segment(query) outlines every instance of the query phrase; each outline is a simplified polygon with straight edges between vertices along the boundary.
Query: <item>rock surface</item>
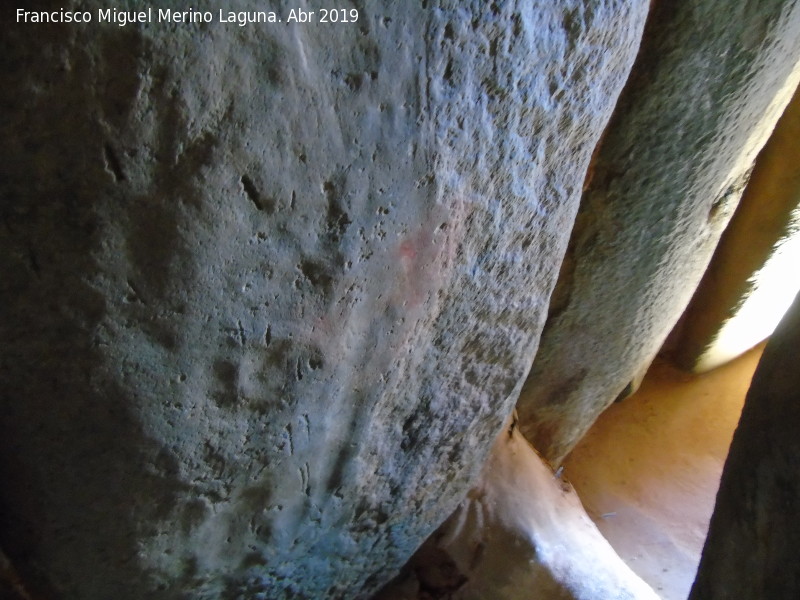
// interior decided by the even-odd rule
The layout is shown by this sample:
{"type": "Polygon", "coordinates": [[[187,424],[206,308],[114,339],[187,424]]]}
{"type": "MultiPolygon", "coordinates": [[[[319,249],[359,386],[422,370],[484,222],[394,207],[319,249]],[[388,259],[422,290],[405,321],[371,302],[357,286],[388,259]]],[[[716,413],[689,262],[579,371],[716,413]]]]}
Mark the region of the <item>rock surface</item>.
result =
{"type": "MultiPolygon", "coordinates": [[[[587,162],[626,78],[640,39],[646,1],[568,0],[560,3],[364,2],[357,22],[348,25],[98,24],[18,24],[4,18],[0,65],[0,125],[6,158],[0,165],[0,269],[3,343],[0,358],[0,543],[26,578],[49,597],[91,599],[362,598],[379,588],[456,506],[479,471],[530,366],[575,212],[587,162]]],[[[280,2],[239,2],[239,8],[280,11],[280,2]]],[[[217,3],[185,1],[173,7],[217,11],[217,3]]],[[[79,5],[93,11],[108,4],[90,0],[79,5]]]]}
{"type": "Polygon", "coordinates": [[[679,333],[673,342],[672,358],[685,368],[698,372],[710,370],[734,358],[771,335],[783,315],[800,289],[800,195],[800,91],[798,88],[759,157],[742,199],[714,254],[713,260],[678,327],[679,333]]]}
{"type": "Polygon", "coordinates": [[[2,550],[0,550],[0,597],[4,600],[32,600],[25,590],[23,584],[8,558],[2,550]]]}
{"type": "Polygon", "coordinates": [[[800,74],[800,0],[771,1],[755,4],[729,0],[703,0],[689,3],[656,2],[648,21],[641,52],[595,161],[593,178],[583,197],[567,257],[559,279],[541,345],[518,405],[522,432],[545,457],[557,465],[573,447],[598,416],[616,397],[631,391],[687,305],[745,185],[752,163],[797,85],[800,74]]]}
{"type": "Polygon", "coordinates": [[[546,465],[517,430],[512,428],[499,435],[481,478],[456,511],[419,552],[412,565],[416,572],[407,579],[416,579],[422,595],[404,579],[398,580],[375,600],[415,600],[419,598],[446,598],[454,600],[526,600],[533,598],[544,600],[658,600],[658,595],[621,560],[585,512],[575,491],[546,465]]]}
{"type": "Polygon", "coordinates": [[[800,297],[799,295],[767,345],[753,379],[723,472],[708,536],[690,600],[741,598],[787,599],[800,597],[800,570],[796,551],[800,545],[800,479],[798,475],[800,404],[800,371],[797,367],[797,350],[800,345],[800,297]]]}

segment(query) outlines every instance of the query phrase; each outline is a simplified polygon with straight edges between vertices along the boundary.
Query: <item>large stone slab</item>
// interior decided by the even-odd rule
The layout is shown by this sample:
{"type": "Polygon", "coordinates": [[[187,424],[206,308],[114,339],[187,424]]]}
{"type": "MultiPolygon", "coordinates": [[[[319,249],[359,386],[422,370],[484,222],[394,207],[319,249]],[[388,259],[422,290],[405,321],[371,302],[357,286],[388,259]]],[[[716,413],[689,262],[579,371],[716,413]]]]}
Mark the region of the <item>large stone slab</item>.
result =
{"type": "Polygon", "coordinates": [[[800,144],[800,90],[798,88],[759,156],[742,199],[714,254],[712,261],[677,328],[678,332],[673,342],[672,358],[684,368],[697,372],[708,371],[736,357],[770,336],[800,288],[800,272],[797,267],[800,262],[800,144]]]}
{"type": "MultiPolygon", "coordinates": [[[[364,2],[355,23],[257,24],[23,24],[4,19],[0,66],[0,125],[6,158],[0,163],[2,320],[0,415],[0,543],[26,579],[58,598],[363,598],[379,587],[454,508],[476,476],[529,368],[575,212],[585,167],[635,57],[646,8],[644,1],[568,0],[560,3],[364,2]]],[[[239,2],[235,9],[275,10],[286,20],[283,2],[239,2]]],[[[172,7],[215,13],[218,3],[185,1],[172,7]]],[[[90,0],[79,5],[93,12],[108,4],[90,0]]]]}
{"type": "Polygon", "coordinates": [[[631,390],[684,310],[741,195],[754,160],[797,85],[800,74],[800,2],[794,0],[742,3],[735,0],[699,0],[691,2],[656,2],[647,26],[641,52],[595,161],[593,178],[582,200],[581,208],[539,351],[519,403],[521,426],[528,439],[553,463],[559,463],[613,399],[631,390]]]}
{"type": "Polygon", "coordinates": [[[797,559],[797,549],[800,545],[800,524],[796,518],[800,509],[800,482],[797,465],[800,458],[800,438],[797,434],[800,423],[800,372],[797,367],[797,350],[800,345],[800,295],[798,297],[768,343],[754,376],[723,472],[709,531],[695,582],[690,595],[691,600],[739,598],[796,598],[800,596],[800,570],[797,559]]]}

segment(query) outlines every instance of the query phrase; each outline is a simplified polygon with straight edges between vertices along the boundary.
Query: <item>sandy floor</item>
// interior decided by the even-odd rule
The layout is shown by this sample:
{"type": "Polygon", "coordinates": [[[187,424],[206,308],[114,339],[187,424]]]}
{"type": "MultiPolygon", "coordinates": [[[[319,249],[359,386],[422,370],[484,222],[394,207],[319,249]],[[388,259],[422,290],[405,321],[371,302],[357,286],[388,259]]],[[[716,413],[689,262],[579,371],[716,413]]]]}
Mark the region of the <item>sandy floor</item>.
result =
{"type": "Polygon", "coordinates": [[[565,475],[577,490],[587,511],[621,557],[666,600],[685,600],[692,585],[718,488],[721,471],[751,378],[763,349],[762,344],[738,359],[711,372],[697,376],[687,375],[663,361],[656,361],[637,394],[609,408],[565,463],[565,475]]]}
{"type": "Polygon", "coordinates": [[[574,489],[556,476],[509,420],[498,436],[480,478],[448,520],[419,549],[399,578],[372,600],[538,600],[595,599],[659,600],[659,596],[620,558],[587,514],[574,489]]]}

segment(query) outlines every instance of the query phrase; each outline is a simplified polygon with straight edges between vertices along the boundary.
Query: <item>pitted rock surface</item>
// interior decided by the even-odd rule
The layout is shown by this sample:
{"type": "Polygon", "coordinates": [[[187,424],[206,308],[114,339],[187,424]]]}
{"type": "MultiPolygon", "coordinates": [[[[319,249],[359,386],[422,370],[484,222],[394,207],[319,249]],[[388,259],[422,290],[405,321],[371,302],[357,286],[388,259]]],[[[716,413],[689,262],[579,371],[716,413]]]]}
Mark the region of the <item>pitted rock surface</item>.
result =
{"type": "MultiPolygon", "coordinates": [[[[587,162],[628,74],[641,37],[646,1],[569,0],[562,2],[363,2],[358,22],[347,26],[297,25],[23,25],[4,20],[0,127],[7,157],[0,166],[3,336],[0,408],[0,543],[27,578],[54,597],[90,599],[193,598],[364,598],[385,582],[456,505],[476,477],[529,369],[577,206],[587,162]]],[[[282,11],[283,2],[238,2],[238,9],[282,11]]],[[[180,1],[173,8],[217,11],[217,3],[180,1]]],[[[85,1],[86,11],[106,4],[85,1]]]]}
{"type": "Polygon", "coordinates": [[[611,401],[632,391],[688,303],[705,270],[718,241],[742,193],[754,161],[800,80],[800,0],[776,0],[753,5],[731,0],[699,0],[691,3],[655,2],[646,28],[641,51],[593,165],[593,177],[585,192],[538,354],[518,404],[521,430],[552,464],[560,463],[611,401]]]}
{"type": "Polygon", "coordinates": [[[670,342],[673,348],[670,358],[687,370],[705,372],[729,361],[768,337],[773,331],[800,289],[800,275],[796,275],[796,258],[800,253],[800,146],[796,143],[800,135],[800,88],[798,88],[759,155],[742,199],[715,251],[713,259],[670,342]]]}

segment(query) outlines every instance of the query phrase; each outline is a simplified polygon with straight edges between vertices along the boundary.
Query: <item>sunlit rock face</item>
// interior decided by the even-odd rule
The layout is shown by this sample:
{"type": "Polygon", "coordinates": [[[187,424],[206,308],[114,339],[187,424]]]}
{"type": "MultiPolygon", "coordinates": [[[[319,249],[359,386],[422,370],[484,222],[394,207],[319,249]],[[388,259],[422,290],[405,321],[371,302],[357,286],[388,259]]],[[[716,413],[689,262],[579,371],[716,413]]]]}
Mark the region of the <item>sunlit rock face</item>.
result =
{"type": "Polygon", "coordinates": [[[797,433],[800,420],[800,372],[797,367],[797,350],[800,345],[800,295],[772,335],[756,370],[723,472],[714,512],[695,584],[690,595],[690,600],[710,600],[728,598],[794,598],[800,596],[800,573],[797,560],[797,549],[800,544],[800,526],[796,517],[800,509],[800,481],[797,476],[797,458],[800,454],[800,438],[797,433]]]}
{"type": "Polygon", "coordinates": [[[711,263],[677,330],[674,342],[673,358],[685,368],[698,372],[704,372],[727,362],[768,337],[773,331],[800,289],[800,271],[796,268],[800,261],[800,145],[796,142],[800,137],[800,89],[798,89],[759,156],[741,201],[715,252],[711,263]]]}
{"type": "Polygon", "coordinates": [[[593,176],[585,193],[539,351],[519,403],[521,427],[536,448],[555,464],[561,461],[599,415],[616,397],[631,390],[684,310],[741,195],[755,157],[798,83],[800,47],[800,1],[788,0],[751,4],[734,1],[705,0],[691,3],[656,2],[645,32],[642,49],[595,161],[593,176]]]}
{"type": "MultiPolygon", "coordinates": [[[[536,348],[547,304],[571,228],[588,159],[627,76],[641,36],[646,2],[569,0],[557,3],[365,2],[355,24],[272,24],[39,25],[4,23],[0,95],[5,156],[0,173],[2,204],[2,379],[0,383],[0,542],[32,583],[58,598],[362,598],[379,588],[462,499],[513,405],[536,348]]],[[[240,7],[281,12],[282,2],[241,2],[240,7]]],[[[217,10],[217,3],[194,1],[193,10],[217,10]]],[[[87,11],[106,4],[82,1],[87,11]]]]}

